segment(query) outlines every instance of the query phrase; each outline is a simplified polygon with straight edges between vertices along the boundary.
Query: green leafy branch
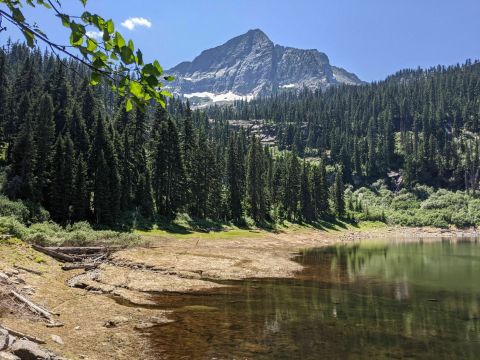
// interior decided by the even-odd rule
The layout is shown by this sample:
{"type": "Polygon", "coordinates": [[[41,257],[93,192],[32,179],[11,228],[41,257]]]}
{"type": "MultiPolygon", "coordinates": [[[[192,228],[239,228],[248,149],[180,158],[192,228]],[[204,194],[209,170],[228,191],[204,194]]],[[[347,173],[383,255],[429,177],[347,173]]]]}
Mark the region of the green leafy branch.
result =
{"type": "MultiPolygon", "coordinates": [[[[8,10],[0,9],[0,17],[5,19],[19,28],[23,35],[29,47],[35,47],[38,39],[50,47],[55,54],[62,53],[81,62],[91,70],[91,85],[96,85],[104,81],[118,94],[126,99],[125,104],[126,110],[131,111],[134,102],[142,111],[148,103],[153,100],[165,107],[165,97],[171,97],[170,93],[163,89],[163,81],[173,81],[173,76],[165,76],[160,63],[156,60],[151,63],[144,63],[142,51],[135,47],[132,40],[126,40],[115,28],[114,22],[99,15],[85,11],[79,17],[62,13],[60,0],[0,0],[0,4],[5,4],[8,10]],[[22,11],[25,4],[31,7],[43,7],[53,11],[54,15],[59,18],[64,27],[70,29],[70,45],[62,45],[51,41],[38,25],[28,23],[22,11]],[[102,39],[98,41],[87,34],[89,29],[95,29],[102,34],[102,39]]],[[[85,9],[88,0],[79,0],[85,9]]]]}

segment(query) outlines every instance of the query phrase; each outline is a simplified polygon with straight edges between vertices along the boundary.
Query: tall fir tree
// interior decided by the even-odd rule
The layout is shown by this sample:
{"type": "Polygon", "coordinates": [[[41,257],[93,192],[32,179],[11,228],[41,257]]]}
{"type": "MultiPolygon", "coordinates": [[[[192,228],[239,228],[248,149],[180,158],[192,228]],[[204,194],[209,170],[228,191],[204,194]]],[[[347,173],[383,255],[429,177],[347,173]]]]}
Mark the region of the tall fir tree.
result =
{"type": "Polygon", "coordinates": [[[335,181],[333,187],[333,201],[336,215],[340,217],[345,217],[345,204],[344,193],[343,172],[341,167],[337,169],[335,176],[335,181]]]}

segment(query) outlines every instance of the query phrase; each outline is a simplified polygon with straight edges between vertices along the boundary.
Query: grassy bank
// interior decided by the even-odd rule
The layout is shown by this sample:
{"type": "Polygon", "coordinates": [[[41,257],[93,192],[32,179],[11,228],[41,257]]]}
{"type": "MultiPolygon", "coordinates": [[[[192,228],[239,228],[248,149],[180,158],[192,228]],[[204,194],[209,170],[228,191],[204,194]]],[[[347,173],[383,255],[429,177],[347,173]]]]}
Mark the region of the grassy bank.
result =
{"type": "Polygon", "coordinates": [[[294,223],[287,221],[266,224],[265,226],[258,226],[251,224],[243,226],[238,226],[231,223],[224,223],[202,220],[194,220],[187,216],[182,214],[174,220],[170,222],[159,222],[148,229],[136,229],[134,233],[143,236],[151,236],[172,238],[185,239],[195,238],[198,239],[217,239],[240,238],[256,238],[267,234],[276,233],[290,233],[314,230],[330,232],[336,232],[348,230],[353,231],[363,231],[382,228],[388,226],[383,222],[366,220],[362,221],[344,220],[335,219],[318,221],[311,223],[294,223]]]}

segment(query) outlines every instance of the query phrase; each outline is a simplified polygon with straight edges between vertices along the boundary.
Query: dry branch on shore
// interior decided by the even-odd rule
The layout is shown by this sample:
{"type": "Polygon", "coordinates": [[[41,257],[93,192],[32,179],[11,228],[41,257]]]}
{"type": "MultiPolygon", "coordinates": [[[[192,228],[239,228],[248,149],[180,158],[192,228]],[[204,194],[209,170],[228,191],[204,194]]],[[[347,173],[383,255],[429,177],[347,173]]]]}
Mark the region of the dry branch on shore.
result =
{"type": "Polygon", "coordinates": [[[43,340],[36,337],[32,336],[26,334],[12,329],[0,324],[0,329],[4,329],[5,330],[13,336],[20,338],[24,338],[30,341],[34,342],[38,344],[46,344],[46,341],[43,340]]]}
{"type": "Polygon", "coordinates": [[[75,262],[81,259],[78,258],[70,255],[68,255],[58,251],[52,250],[35,244],[31,246],[35,249],[35,250],[45,254],[51,257],[64,262],[75,262]]]}
{"type": "Polygon", "coordinates": [[[28,268],[22,266],[14,265],[15,268],[21,270],[37,275],[41,276],[42,274],[42,272],[28,268]]]}
{"type": "Polygon", "coordinates": [[[13,290],[9,293],[13,296],[19,301],[23,303],[29,307],[32,311],[42,316],[50,321],[52,320],[52,314],[38,305],[29,300],[25,297],[13,290]]]}

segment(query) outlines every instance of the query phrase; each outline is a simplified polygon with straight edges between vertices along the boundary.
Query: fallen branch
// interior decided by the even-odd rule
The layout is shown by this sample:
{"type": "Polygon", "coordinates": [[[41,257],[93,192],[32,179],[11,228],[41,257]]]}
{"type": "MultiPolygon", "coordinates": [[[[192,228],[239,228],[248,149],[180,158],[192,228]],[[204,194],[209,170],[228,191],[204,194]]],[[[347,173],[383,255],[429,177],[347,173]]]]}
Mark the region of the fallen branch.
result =
{"type": "Polygon", "coordinates": [[[2,328],[12,335],[19,338],[24,338],[33,342],[40,344],[46,344],[46,342],[44,340],[19,332],[2,325],[0,325],[0,328],[2,328]]]}
{"type": "Polygon", "coordinates": [[[37,245],[32,245],[32,246],[35,250],[43,253],[51,257],[61,261],[68,262],[76,262],[78,259],[76,257],[69,255],[53,250],[37,245]]]}
{"type": "Polygon", "coordinates": [[[121,249],[121,246],[111,246],[105,247],[106,246],[102,247],[45,247],[44,249],[65,254],[84,255],[94,255],[98,253],[101,253],[113,251],[117,251],[121,249]]]}
{"type": "Polygon", "coordinates": [[[63,323],[57,322],[55,323],[51,323],[46,325],[48,329],[49,328],[56,328],[63,327],[64,325],[63,323]]]}
{"type": "Polygon", "coordinates": [[[87,270],[91,270],[97,267],[99,264],[90,263],[86,264],[82,263],[77,263],[79,264],[70,264],[62,266],[62,270],[68,271],[71,270],[82,269],[87,270]]]}
{"type": "Polygon", "coordinates": [[[39,306],[35,304],[23,296],[12,290],[10,293],[18,300],[23,303],[27,305],[31,310],[41,315],[47,319],[52,321],[52,314],[39,306]]]}
{"type": "Polygon", "coordinates": [[[41,276],[43,273],[39,271],[27,268],[22,266],[14,265],[15,268],[21,270],[23,270],[30,273],[34,273],[33,274],[41,276]]]}

